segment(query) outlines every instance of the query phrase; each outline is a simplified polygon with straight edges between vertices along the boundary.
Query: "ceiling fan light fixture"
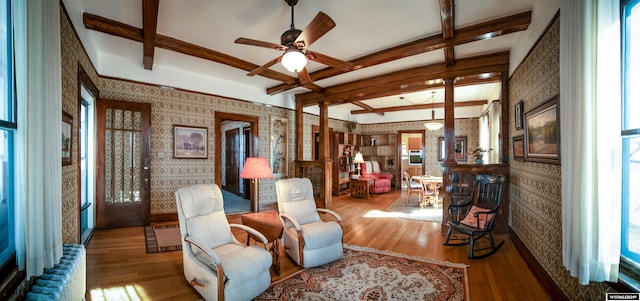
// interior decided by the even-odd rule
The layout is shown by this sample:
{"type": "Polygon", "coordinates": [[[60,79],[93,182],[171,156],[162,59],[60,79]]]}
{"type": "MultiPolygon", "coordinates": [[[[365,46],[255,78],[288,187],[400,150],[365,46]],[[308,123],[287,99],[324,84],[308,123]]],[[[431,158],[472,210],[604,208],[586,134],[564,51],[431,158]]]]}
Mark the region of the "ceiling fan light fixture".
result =
{"type": "Polygon", "coordinates": [[[305,54],[301,50],[295,49],[288,49],[283,55],[281,61],[282,65],[290,72],[298,73],[300,71],[305,67],[307,63],[307,59],[305,54]]]}

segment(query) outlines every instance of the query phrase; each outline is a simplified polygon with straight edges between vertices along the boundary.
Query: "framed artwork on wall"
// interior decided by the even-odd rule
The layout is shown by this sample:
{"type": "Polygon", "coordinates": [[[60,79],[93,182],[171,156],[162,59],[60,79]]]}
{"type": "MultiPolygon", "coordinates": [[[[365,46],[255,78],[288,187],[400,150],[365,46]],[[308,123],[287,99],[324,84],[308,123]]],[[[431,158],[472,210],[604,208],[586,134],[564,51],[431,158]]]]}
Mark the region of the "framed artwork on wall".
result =
{"type": "Polygon", "coordinates": [[[512,141],[513,156],[514,160],[519,161],[524,161],[524,136],[522,135],[518,135],[520,136],[515,136],[512,138],[513,142],[512,141]]]}
{"type": "Polygon", "coordinates": [[[525,113],[524,120],[524,124],[525,132],[524,136],[525,140],[525,160],[530,161],[556,164],[560,164],[560,127],[559,100],[559,96],[554,96],[553,98],[525,113]]]}
{"type": "Polygon", "coordinates": [[[518,104],[517,103],[514,108],[514,112],[515,130],[519,130],[523,129],[523,112],[524,108],[523,101],[522,99],[518,104]]]}
{"type": "Polygon", "coordinates": [[[174,146],[173,144],[174,152],[174,158],[199,159],[206,159],[208,156],[208,129],[205,127],[196,127],[190,126],[174,125],[173,128],[174,146]]]}
{"type": "MultiPolygon", "coordinates": [[[[467,162],[467,136],[462,136],[460,137],[455,137],[455,143],[454,148],[455,156],[455,160],[459,162],[467,162]]],[[[446,149],[444,139],[444,137],[438,137],[438,161],[442,161],[446,160],[446,149]]]]}
{"type": "Polygon", "coordinates": [[[287,168],[288,156],[287,152],[288,146],[288,119],[283,117],[271,116],[270,119],[270,164],[274,177],[282,176],[286,176],[287,172],[287,168]]]}
{"type": "Polygon", "coordinates": [[[71,165],[72,151],[72,144],[73,122],[73,117],[68,113],[62,111],[62,153],[61,157],[62,161],[62,166],[71,165]]]}

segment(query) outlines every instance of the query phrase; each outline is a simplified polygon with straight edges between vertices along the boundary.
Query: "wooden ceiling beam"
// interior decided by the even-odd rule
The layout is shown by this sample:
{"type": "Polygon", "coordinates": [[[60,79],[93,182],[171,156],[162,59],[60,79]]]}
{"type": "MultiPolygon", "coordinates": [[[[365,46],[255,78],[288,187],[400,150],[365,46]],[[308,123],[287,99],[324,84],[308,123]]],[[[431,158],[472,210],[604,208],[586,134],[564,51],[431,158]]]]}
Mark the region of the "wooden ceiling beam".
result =
{"type": "Polygon", "coordinates": [[[361,111],[365,111],[369,113],[375,113],[381,116],[385,115],[384,114],[384,112],[376,112],[377,109],[374,108],[368,105],[363,102],[359,101],[355,101],[351,103],[353,104],[360,107],[364,109],[364,110],[361,111]]]}
{"type": "MultiPolygon", "coordinates": [[[[435,103],[433,104],[426,104],[412,105],[398,106],[379,108],[372,111],[368,110],[352,110],[350,114],[365,114],[370,113],[383,114],[387,112],[392,112],[412,110],[416,110],[438,108],[444,108],[444,103],[435,103]]],[[[487,104],[489,102],[486,100],[474,100],[470,101],[456,102],[453,104],[457,107],[479,106],[487,104]]]]}
{"type": "Polygon", "coordinates": [[[452,42],[454,38],[454,4],[453,0],[440,0],[440,12],[442,27],[442,34],[443,38],[447,45],[444,49],[445,59],[445,63],[448,65],[453,65],[455,61],[454,46],[452,42]]]}
{"type": "Polygon", "coordinates": [[[155,38],[157,30],[158,13],[159,5],[159,0],[142,0],[143,22],[143,64],[145,69],[152,70],[154,57],[155,45],[155,38]]]}
{"type": "MultiPolygon", "coordinates": [[[[250,62],[213,50],[197,45],[160,34],[155,34],[155,43],[156,47],[165,49],[208,60],[216,62],[247,71],[255,70],[259,66],[250,62]]],[[[143,42],[143,30],[136,27],[85,12],[83,15],[83,23],[85,28],[93,30],[139,42],[143,42]]],[[[299,82],[297,78],[271,70],[266,70],[259,75],[289,84],[299,86],[299,82]]],[[[312,84],[307,86],[312,87],[321,92],[322,88],[312,84]]]]}
{"type": "Polygon", "coordinates": [[[296,103],[303,106],[315,105],[321,101],[328,101],[332,104],[351,102],[355,99],[360,100],[378,97],[383,94],[385,96],[424,90],[428,86],[433,84],[435,80],[495,72],[508,72],[509,60],[509,51],[502,52],[457,60],[453,66],[447,66],[443,63],[440,63],[412,68],[372,77],[330,87],[325,87],[322,93],[308,92],[296,95],[296,103]]]}
{"type": "MultiPolygon", "coordinates": [[[[531,11],[521,13],[492,20],[469,26],[456,30],[452,42],[453,46],[487,39],[515,32],[526,30],[531,22],[531,11]]],[[[364,68],[434,50],[445,48],[447,44],[443,38],[442,34],[439,34],[413,41],[383,50],[351,60],[350,62],[354,64],[353,70],[364,68]]],[[[330,67],[309,73],[312,81],[317,81],[345,73],[345,71],[330,67]]],[[[296,87],[291,85],[281,84],[267,89],[267,93],[271,95],[286,91],[296,87]]]]}

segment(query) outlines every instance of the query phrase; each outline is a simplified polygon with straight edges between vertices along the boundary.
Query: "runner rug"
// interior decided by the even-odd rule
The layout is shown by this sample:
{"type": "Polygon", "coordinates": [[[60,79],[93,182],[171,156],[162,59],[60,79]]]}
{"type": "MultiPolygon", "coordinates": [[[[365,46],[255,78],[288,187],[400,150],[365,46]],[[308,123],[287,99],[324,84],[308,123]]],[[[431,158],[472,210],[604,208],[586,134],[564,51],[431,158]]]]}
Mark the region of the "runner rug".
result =
{"type": "Polygon", "coordinates": [[[382,251],[368,248],[345,245],[343,257],[335,262],[314,268],[304,269],[282,280],[272,283],[268,290],[254,300],[469,300],[467,265],[438,261],[386,251],[382,251]]]}
{"type": "Polygon", "coordinates": [[[169,225],[163,225],[145,226],[144,228],[146,248],[147,253],[153,253],[173,251],[181,250],[182,249],[180,232],[178,224],[173,224],[169,225]]]}

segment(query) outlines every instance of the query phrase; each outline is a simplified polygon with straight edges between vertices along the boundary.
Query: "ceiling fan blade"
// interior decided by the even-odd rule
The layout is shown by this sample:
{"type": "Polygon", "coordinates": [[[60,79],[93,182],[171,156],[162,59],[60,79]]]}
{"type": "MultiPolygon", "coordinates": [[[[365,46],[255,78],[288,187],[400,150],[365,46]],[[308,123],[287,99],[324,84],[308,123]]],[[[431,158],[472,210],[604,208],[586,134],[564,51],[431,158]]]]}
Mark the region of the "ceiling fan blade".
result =
{"type": "Polygon", "coordinates": [[[235,43],[248,45],[262,47],[279,50],[285,50],[288,48],[284,46],[279,44],[251,39],[245,38],[236,38],[235,43]]]}
{"type": "Polygon", "coordinates": [[[311,79],[307,70],[305,66],[301,71],[298,72],[298,76],[300,83],[300,85],[304,85],[310,83],[311,81],[311,79]]]}
{"type": "Polygon", "coordinates": [[[281,56],[278,56],[278,57],[257,68],[253,70],[246,75],[251,76],[253,76],[261,73],[269,68],[275,64],[281,61],[281,56]]]}
{"type": "Polygon", "coordinates": [[[335,22],[327,15],[323,12],[319,12],[314,18],[300,34],[297,38],[295,42],[296,45],[304,41],[304,47],[308,47],[318,39],[328,32],[330,30],[336,26],[335,22]]]}
{"type": "Polygon", "coordinates": [[[349,71],[353,68],[353,64],[342,60],[338,59],[319,53],[307,50],[307,58],[314,61],[345,71],[349,71]]]}

